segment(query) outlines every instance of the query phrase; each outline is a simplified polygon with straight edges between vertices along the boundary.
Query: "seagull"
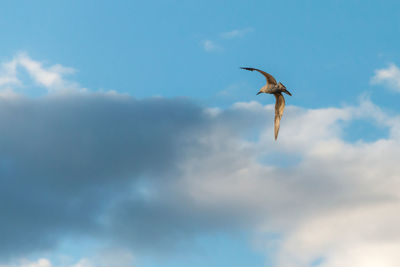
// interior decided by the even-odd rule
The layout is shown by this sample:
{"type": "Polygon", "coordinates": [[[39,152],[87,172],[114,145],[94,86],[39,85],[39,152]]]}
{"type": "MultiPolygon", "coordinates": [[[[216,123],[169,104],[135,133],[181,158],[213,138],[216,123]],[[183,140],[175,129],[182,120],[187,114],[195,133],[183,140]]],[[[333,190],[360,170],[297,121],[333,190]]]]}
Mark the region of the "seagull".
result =
{"type": "Polygon", "coordinates": [[[275,119],[274,126],[275,140],[277,140],[279,130],[280,126],[280,121],[283,114],[283,112],[285,105],[285,100],[282,94],[282,92],[283,92],[291,96],[293,96],[292,95],[281,82],[277,83],[277,82],[273,76],[261,70],[255,68],[245,67],[241,67],[241,69],[252,71],[254,71],[254,70],[259,72],[265,76],[267,81],[266,85],[261,88],[257,94],[258,95],[262,93],[274,94],[275,98],[276,98],[275,111],[275,119]]]}

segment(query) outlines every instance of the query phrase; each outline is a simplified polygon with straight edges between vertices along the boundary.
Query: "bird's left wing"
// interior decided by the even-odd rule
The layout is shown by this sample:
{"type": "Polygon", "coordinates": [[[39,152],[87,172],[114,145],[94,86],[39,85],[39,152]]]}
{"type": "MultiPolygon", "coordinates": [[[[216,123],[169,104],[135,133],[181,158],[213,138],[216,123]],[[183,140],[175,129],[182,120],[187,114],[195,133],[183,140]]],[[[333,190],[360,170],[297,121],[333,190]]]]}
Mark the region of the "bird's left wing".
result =
{"type": "Polygon", "coordinates": [[[254,70],[259,72],[263,75],[264,75],[267,81],[267,83],[275,85],[277,84],[277,82],[274,77],[270,74],[263,71],[259,69],[247,67],[240,67],[240,68],[245,70],[254,71],[254,70]]]}
{"type": "Polygon", "coordinates": [[[282,117],[285,106],[285,100],[282,94],[280,93],[275,93],[274,95],[276,99],[275,110],[275,118],[274,127],[275,139],[276,141],[278,136],[280,125],[280,121],[282,117]]]}

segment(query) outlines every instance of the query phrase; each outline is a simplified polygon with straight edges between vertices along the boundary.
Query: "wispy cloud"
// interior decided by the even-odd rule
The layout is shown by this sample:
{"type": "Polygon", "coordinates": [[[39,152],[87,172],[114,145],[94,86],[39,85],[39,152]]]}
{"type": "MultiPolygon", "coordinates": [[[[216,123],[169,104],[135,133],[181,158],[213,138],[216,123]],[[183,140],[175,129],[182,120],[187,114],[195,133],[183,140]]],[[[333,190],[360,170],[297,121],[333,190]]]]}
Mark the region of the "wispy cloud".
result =
{"type": "Polygon", "coordinates": [[[63,260],[54,266],[53,262],[47,258],[41,258],[34,261],[29,260],[25,259],[16,260],[15,263],[4,265],[0,264],[0,267],[111,267],[130,267],[134,266],[134,258],[132,254],[128,251],[123,249],[108,248],[106,249],[101,249],[96,252],[89,258],[82,258],[78,260],[75,260],[64,255],[62,256],[63,260]]]}
{"type": "Polygon", "coordinates": [[[222,47],[215,42],[216,41],[208,40],[204,40],[202,43],[203,47],[206,52],[213,52],[222,50],[222,47]]]}
{"type": "Polygon", "coordinates": [[[243,37],[247,34],[254,31],[254,29],[250,27],[249,28],[241,29],[236,29],[231,31],[225,32],[220,34],[221,37],[225,39],[241,38],[243,37]]]}
{"type": "Polygon", "coordinates": [[[50,260],[46,258],[41,258],[36,261],[32,261],[26,260],[24,259],[19,261],[19,263],[10,265],[0,265],[0,267],[94,267],[96,266],[92,264],[92,262],[87,259],[82,259],[77,262],[73,264],[68,264],[60,266],[54,266],[50,260]]]}
{"type": "Polygon", "coordinates": [[[69,80],[64,77],[67,75],[72,74],[76,71],[73,68],[65,67],[59,64],[46,67],[42,62],[34,60],[25,53],[18,53],[11,61],[1,64],[0,69],[0,95],[15,95],[14,89],[23,86],[24,82],[18,77],[19,69],[25,70],[36,85],[44,88],[49,92],[56,92],[72,90],[78,91],[82,91],[86,90],[77,83],[69,80]]]}
{"type": "Polygon", "coordinates": [[[20,82],[17,77],[17,64],[18,64],[15,59],[11,61],[2,63],[0,67],[0,87],[8,86],[13,85],[20,85],[20,82]]]}
{"type": "Polygon", "coordinates": [[[242,38],[249,33],[253,31],[254,31],[254,29],[249,27],[250,28],[240,29],[236,29],[231,31],[220,33],[216,39],[215,37],[216,40],[207,39],[202,41],[202,43],[203,47],[206,52],[212,52],[219,51],[223,50],[223,45],[222,47],[221,43],[226,42],[231,39],[238,38],[242,38]]]}
{"type": "Polygon", "coordinates": [[[387,86],[393,90],[399,92],[400,92],[400,70],[398,66],[392,63],[386,68],[376,70],[374,75],[371,80],[371,83],[376,84],[382,84],[387,86]]]}

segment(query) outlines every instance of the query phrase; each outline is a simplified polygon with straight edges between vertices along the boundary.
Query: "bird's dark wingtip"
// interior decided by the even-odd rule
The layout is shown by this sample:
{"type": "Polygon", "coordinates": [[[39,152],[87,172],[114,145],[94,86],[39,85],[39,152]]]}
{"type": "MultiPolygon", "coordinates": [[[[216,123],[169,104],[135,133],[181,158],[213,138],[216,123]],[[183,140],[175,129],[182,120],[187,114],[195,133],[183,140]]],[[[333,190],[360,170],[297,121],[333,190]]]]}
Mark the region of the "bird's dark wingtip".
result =
{"type": "Polygon", "coordinates": [[[290,96],[292,96],[292,94],[286,89],[285,89],[282,91],[290,96]]]}

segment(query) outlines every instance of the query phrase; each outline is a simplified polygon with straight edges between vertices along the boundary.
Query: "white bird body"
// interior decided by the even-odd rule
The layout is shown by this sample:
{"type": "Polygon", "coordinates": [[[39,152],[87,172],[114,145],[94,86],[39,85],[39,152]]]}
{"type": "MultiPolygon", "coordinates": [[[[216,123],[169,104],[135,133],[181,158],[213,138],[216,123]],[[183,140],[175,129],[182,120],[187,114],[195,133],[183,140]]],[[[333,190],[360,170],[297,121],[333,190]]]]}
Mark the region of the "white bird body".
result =
{"type": "Polygon", "coordinates": [[[282,92],[283,92],[291,96],[291,94],[281,82],[277,83],[274,77],[271,75],[261,70],[253,68],[249,68],[241,67],[241,69],[252,71],[256,70],[257,71],[264,75],[267,81],[266,85],[265,85],[261,88],[257,94],[257,95],[261,93],[274,94],[275,98],[276,98],[275,111],[275,121],[274,126],[275,140],[277,140],[278,132],[279,134],[280,122],[281,118],[283,114],[283,112],[285,105],[285,100],[282,94],[282,92]]]}

